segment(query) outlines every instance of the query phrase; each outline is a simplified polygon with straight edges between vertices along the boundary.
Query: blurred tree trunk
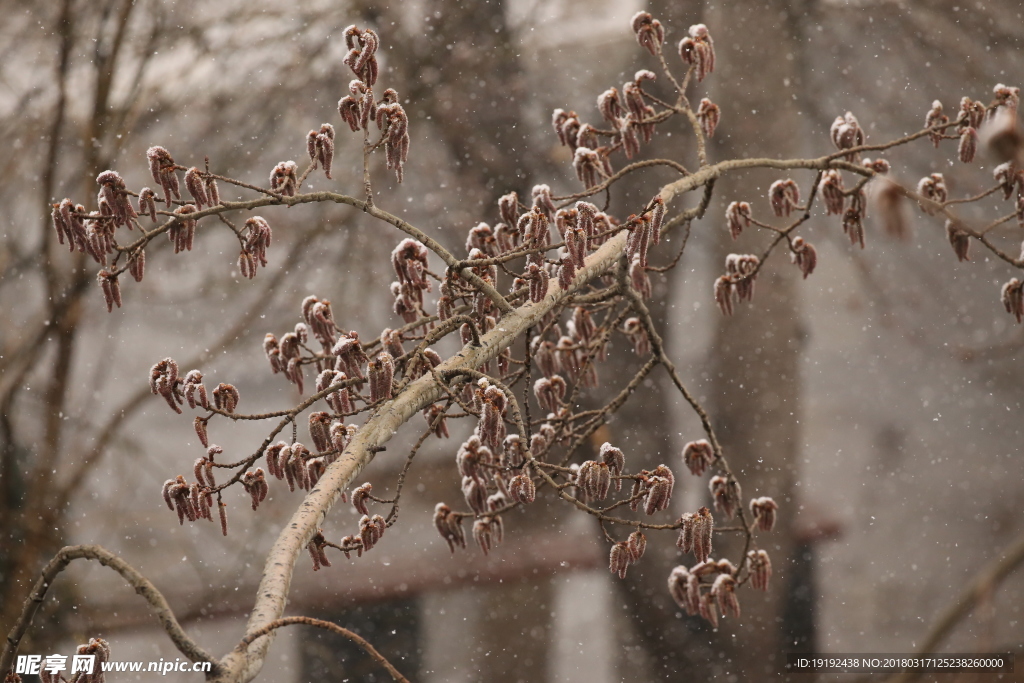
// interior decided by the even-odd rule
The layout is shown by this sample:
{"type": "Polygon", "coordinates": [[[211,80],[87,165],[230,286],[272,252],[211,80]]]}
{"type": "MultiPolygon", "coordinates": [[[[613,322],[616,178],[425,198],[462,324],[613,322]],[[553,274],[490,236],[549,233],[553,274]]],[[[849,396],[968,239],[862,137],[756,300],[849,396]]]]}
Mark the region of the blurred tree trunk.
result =
{"type": "MultiPolygon", "coordinates": [[[[793,521],[796,512],[795,485],[800,445],[801,391],[799,354],[804,334],[798,296],[799,271],[781,253],[760,274],[754,303],[738,307],[734,316],[719,318],[711,360],[711,407],[723,448],[744,486],[743,501],[770,494],[780,506],[779,520],[773,532],[756,536],[773,561],[774,575],[768,593],[745,590],[741,593],[742,621],[725,620],[718,639],[733,661],[731,669],[757,679],[782,672],[785,651],[795,649],[786,630],[786,608],[796,550],[793,521]]],[[[710,9],[707,22],[725,49],[712,83],[712,99],[723,107],[723,137],[715,147],[717,157],[795,157],[807,153],[809,147],[798,133],[808,128],[800,111],[803,2],[740,0],[710,9]]],[[[713,215],[723,216],[726,204],[733,200],[750,200],[757,214],[764,215],[766,188],[781,176],[776,173],[758,174],[720,185],[713,215]]],[[[720,265],[728,252],[753,253],[765,243],[765,234],[752,231],[734,245],[723,228],[718,241],[720,265]]],[[[806,193],[813,176],[806,173],[794,177],[806,193]]],[[[723,548],[735,549],[716,538],[723,548]]]]}
{"type": "MultiPolygon", "coordinates": [[[[684,675],[707,681],[727,673],[754,681],[781,671],[780,655],[790,648],[784,629],[790,562],[794,552],[792,525],[794,480],[799,446],[800,392],[798,354],[802,333],[796,287],[799,274],[780,257],[761,273],[753,306],[741,305],[733,317],[719,317],[709,355],[708,408],[727,457],[744,486],[743,502],[760,495],[773,495],[782,509],[775,531],[759,538],[772,557],[776,573],[767,595],[744,588],[740,594],[743,622],[724,618],[716,633],[700,618],[689,618],[668,598],[664,583],[673,565],[692,562],[673,547],[655,544],[619,585],[628,595],[634,633],[647,656],[625,666],[644,666],[659,680],[673,681],[684,675]]],[[[799,130],[800,9],[791,3],[739,1],[709,8],[704,19],[675,3],[659,0],[648,4],[648,10],[670,29],[664,47],[671,66],[679,63],[675,48],[690,24],[705,21],[719,46],[715,74],[688,94],[694,107],[705,93],[723,108],[723,123],[708,149],[711,161],[734,157],[793,156],[805,151],[794,131],[799,130]]],[[[664,410],[651,410],[653,401],[625,407],[615,419],[631,426],[630,451],[647,456],[644,467],[668,462],[680,478],[689,476],[670,444],[674,427],[664,410]]],[[[706,227],[716,230],[713,267],[722,267],[727,252],[758,252],[764,235],[733,245],[720,218],[731,200],[762,201],[772,176],[717,183],[706,227]]],[[[659,139],[658,154],[695,166],[692,142],[686,134],[659,139]]],[[[743,548],[716,534],[714,557],[737,557],[743,548]]],[[[661,302],[654,319],[663,319],[672,298],[655,296],[652,303],[661,302]]],[[[679,291],[673,281],[680,277],[675,271],[667,277],[669,293],[679,291]]],[[[674,400],[666,390],[658,390],[662,400],[674,400]]]]}
{"type": "MultiPolygon", "coordinates": [[[[454,166],[458,186],[448,189],[444,214],[429,219],[444,227],[448,243],[463,244],[469,229],[478,222],[498,220],[497,198],[514,190],[528,202],[532,176],[538,171],[535,160],[544,156],[527,154],[528,126],[523,117],[524,74],[515,51],[515,41],[506,20],[506,1],[470,2],[463,0],[426,0],[419,18],[403,5],[381,6],[372,2],[359,3],[364,20],[382,25],[394,22],[398,29],[386,31],[396,47],[388,53],[395,70],[388,79],[411,105],[410,116],[415,127],[439,138],[447,154],[438,163],[454,166]]],[[[474,671],[461,672],[471,681],[512,683],[547,680],[552,593],[550,577],[524,579],[479,587],[480,599],[473,636],[485,655],[474,658],[474,671]]],[[[558,518],[561,506],[552,506],[549,513],[518,517],[509,533],[527,533],[558,518]]],[[[454,486],[454,452],[458,444],[452,444],[452,475],[436,493],[438,500],[462,500],[454,486]]]]}
{"type": "MultiPolygon", "coordinates": [[[[15,619],[42,560],[64,543],[67,508],[54,504],[60,493],[55,485],[56,466],[66,445],[64,415],[78,339],[84,297],[93,278],[82,253],[72,255],[71,276],[63,274],[62,259],[56,257],[48,208],[57,190],[58,163],[65,158],[61,152],[78,143],[84,153],[78,176],[69,189],[76,194],[92,194],[83,191],[116,154],[121,143],[108,141],[112,85],[135,2],[109,2],[98,22],[93,51],[92,110],[80,140],[64,138],[69,104],[67,79],[78,30],[91,19],[88,11],[76,11],[71,0],[66,0],[53,18],[58,54],[53,81],[57,92],[47,151],[41,168],[40,206],[47,208],[40,217],[40,238],[37,264],[46,285],[49,317],[39,343],[29,350],[24,364],[13,372],[23,379],[40,370],[38,365],[52,344],[54,357],[46,359],[41,437],[22,438],[8,422],[17,413],[22,381],[8,383],[0,400],[5,422],[0,447],[4,461],[3,470],[32,469],[21,491],[7,489],[2,508],[16,511],[18,521],[12,525],[13,554],[0,556],[3,589],[0,598],[0,626],[6,631],[15,619]],[[32,467],[17,459],[31,454],[32,467]]],[[[95,201],[86,201],[87,209],[95,208],[95,201]]]]}

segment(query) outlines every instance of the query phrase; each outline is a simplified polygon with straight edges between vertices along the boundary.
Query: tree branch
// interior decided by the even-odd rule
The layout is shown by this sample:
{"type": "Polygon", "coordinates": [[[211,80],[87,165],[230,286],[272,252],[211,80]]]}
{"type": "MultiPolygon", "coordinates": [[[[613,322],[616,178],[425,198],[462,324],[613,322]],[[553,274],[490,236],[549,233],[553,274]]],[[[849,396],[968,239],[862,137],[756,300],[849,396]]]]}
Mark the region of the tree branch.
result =
{"type": "Polygon", "coordinates": [[[57,576],[75,559],[91,559],[115,570],[152,606],[157,618],[179,651],[191,661],[211,662],[214,675],[221,669],[216,660],[189,637],[181,627],[166,600],[157,588],[141,574],[118,556],[97,545],[79,545],[63,547],[45,567],[31,594],[25,601],[21,615],[7,638],[0,661],[0,672],[9,671],[21,640],[31,624],[35,614],[44,601],[48,590],[57,576]]]}

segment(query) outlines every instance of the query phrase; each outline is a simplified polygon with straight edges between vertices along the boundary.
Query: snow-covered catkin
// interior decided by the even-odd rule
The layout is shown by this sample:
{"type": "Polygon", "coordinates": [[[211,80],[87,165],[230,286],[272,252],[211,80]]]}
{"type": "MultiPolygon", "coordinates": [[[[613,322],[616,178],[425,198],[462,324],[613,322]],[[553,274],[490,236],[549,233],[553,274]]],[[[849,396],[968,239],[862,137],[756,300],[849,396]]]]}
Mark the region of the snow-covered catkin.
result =
{"type": "Polygon", "coordinates": [[[140,248],[129,256],[129,273],[136,282],[141,282],[144,276],[145,271],[146,253],[144,248],[140,248]]]}
{"type": "Polygon", "coordinates": [[[382,351],[368,364],[368,371],[370,387],[370,402],[375,403],[381,400],[391,398],[394,376],[394,366],[393,357],[386,351],[382,351]]]}
{"type": "Polygon", "coordinates": [[[179,182],[175,172],[177,168],[171,155],[165,148],[158,146],[147,149],[147,158],[150,164],[150,170],[155,182],[161,186],[164,192],[165,209],[170,210],[172,203],[172,198],[181,199],[179,182]]]}
{"type": "Polygon", "coordinates": [[[330,428],[332,419],[329,413],[322,411],[318,411],[310,414],[308,420],[309,432],[315,447],[318,452],[325,452],[331,450],[330,428]]]}
{"type": "Polygon", "coordinates": [[[734,518],[740,507],[742,494],[739,483],[733,478],[719,475],[711,478],[709,482],[709,488],[713,497],[715,509],[722,513],[729,519],[734,518]]]}
{"type": "MultiPolygon", "coordinates": [[[[934,173],[921,179],[917,186],[917,193],[926,200],[939,203],[944,203],[948,197],[948,192],[943,173],[934,173]]],[[[922,202],[920,208],[930,215],[935,213],[935,209],[929,204],[922,202]]]]}
{"type": "Polygon", "coordinates": [[[201,417],[197,416],[194,420],[194,428],[201,444],[205,447],[209,445],[208,441],[207,422],[201,417]]]}
{"type": "Polygon", "coordinates": [[[141,215],[149,215],[154,223],[157,219],[155,200],[155,193],[151,188],[145,187],[139,192],[138,201],[139,206],[138,213],[141,215]]]}
{"type": "Polygon", "coordinates": [[[631,317],[624,322],[622,330],[633,344],[633,350],[636,355],[642,358],[651,354],[651,348],[649,338],[645,328],[638,317],[631,317]]]}
{"type": "Polygon", "coordinates": [[[763,550],[752,550],[747,553],[747,564],[750,577],[750,582],[752,587],[763,591],[767,591],[770,578],[772,574],[772,567],[767,551],[763,550]]]}
{"type": "Polygon", "coordinates": [[[951,220],[946,220],[946,230],[947,238],[955,253],[959,261],[965,261],[969,259],[970,234],[961,229],[951,220]]]}
{"type": "Polygon", "coordinates": [[[646,515],[651,515],[668,508],[674,488],[674,475],[666,465],[659,465],[649,474],[647,482],[647,495],[644,502],[644,507],[646,515]]]}
{"type": "Polygon", "coordinates": [[[205,185],[201,173],[197,167],[191,167],[186,172],[184,178],[186,188],[193,198],[198,209],[201,210],[206,205],[213,205],[206,192],[205,185]]]}
{"type": "Polygon", "coordinates": [[[119,282],[117,276],[104,269],[98,272],[97,279],[102,291],[108,312],[111,312],[115,304],[119,309],[122,305],[122,302],[119,282]]]}
{"type": "Polygon", "coordinates": [[[372,483],[366,482],[355,489],[351,496],[351,504],[360,514],[365,516],[369,515],[367,503],[371,496],[372,492],[372,483]]]}
{"type": "Polygon", "coordinates": [[[629,565],[632,561],[632,557],[627,542],[618,542],[613,545],[610,551],[609,560],[609,568],[612,573],[617,574],[620,579],[624,579],[629,565]]]}
{"type": "Polygon", "coordinates": [[[215,407],[219,410],[229,413],[233,413],[240,399],[240,395],[237,389],[233,385],[221,382],[213,392],[215,407]]]}
{"type": "Polygon", "coordinates": [[[687,64],[692,66],[698,81],[702,81],[709,74],[713,72],[715,64],[715,55],[713,41],[707,28],[704,24],[696,24],[689,27],[689,35],[681,40],[678,46],[678,51],[681,59],[687,64]]]}
{"type": "Polygon", "coordinates": [[[740,609],[736,592],[736,581],[734,577],[728,574],[723,573],[717,577],[712,587],[711,591],[723,616],[729,615],[739,619],[740,613],[740,609]]]}
{"type": "MultiPolygon", "coordinates": [[[[620,449],[613,446],[608,442],[604,442],[600,448],[599,455],[603,462],[607,465],[612,476],[621,476],[624,470],[625,464],[625,458],[623,453],[620,449]]],[[[622,485],[622,479],[615,479],[615,490],[620,492],[622,485]]]]}
{"type": "Polygon", "coordinates": [[[686,567],[681,565],[674,568],[670,574],[668,581],[669,593],[678,605],[686,611],[688,615],[692,616],[698,613],[700,596],[699,585],[699,578],[692,575],[686,567]]]}
{"type": "MultiPolygon", "coordinates": [[[[838,116],[834,121],[830,129],[830,136],[835,147],[840,150],[850,149],[864,144],[866,137],[856,118],[852,112],[846,112],[845,116],[838,116]]],[[[846,155],[848,160],[854,161],[857,154],[846,155]]]]}
{"type": "Polygon", "coordinates": [[[522,504],[528,504],[534,502],[536,495],[536,487],[531,477],[525,471],[512,478],[509,484],[509,495],[514,502],[522,504]]]}
{"type": "Polygon", "coordinates": [[[721,117],[721,111],[718,105],[714,103],[708,98],[703,98],[700,102],[696,114],[703,134],[708,138],[713,137],[720,121],[721,117]]]}
{"type": "Polygon", "coordinates": [[[778,217],[788,217],[794,209],[798,207],[800,199],[799,187],[793,179],[786,179],[773,182],[769,189],[769,198],[774,214],[778,217]]]}
{"type": "Polygon", "coordinates": [[[842,177],[839,170],[831,169],[824,172],[821,180],[819,184],[819,190],[826,207],[826,211],[828,215],[842,215],[845,210],[845,197],[842,177]]]}
{"type": "Polygon", "coordinates": [[[751,510],[758,528],[763,531],[769,532],[773,529],[776,522],[778,506],[772,498],[768,497],[760,497],[751,500],[750,505],[751,510]]]}
{"type": "Polygon", "coordinates": [[[197,404],[205,409],[209,410],[209,403],[206,389],[203,383],[203,374],[198,370],[192,370],[185,376],[183,387],[184,396],[190,408],[195,409],[197,404]]]}
{"type": "Polygon", "coordinates": [[[455,553],[455,546],[466,547],[466,542],[464,532],[461,525],[461,517],[453,512],[450,507],[443,503],[438,503],[435,508],[435,511],[433,519],[435,527],[438,532],[447,543],[452,553],[455,553]]]}
{"type": "Polygon", "coordinates": [[[707,507],[702,507],[695,513],[686,513],[679,519],[680,529],[676,545],[683,553],[692,551],[698,562],[706,562],[711,553],[714,521],[710,511],[707,507]]]}
{"type": "Polygon", "coordinates": [[[631,20],[631,26],[636,36],[638,43],[643,47],[649,51],[652,56],[656,56],[660,48],[664,41],[665,33],[664,28],[660,22],[652,17],[648,12],[641,11],[636,13],[631,20]]]}
{"type": "Polygon", "coordinates": [[[645,551],[647,543],[646,537],[639,529],[630,534],[627,540],[627,544],[632,558],[632,562],[635,563],[641,559],[645,551]]]}
{"type": "Polygon", "coordinates": [[[792,262],[798,266],[804,278],[813,272],[817,263],[817,254],[813,245],[799,237],[795,237],[791,243],[792,255],[792,262]]]}
{"type": "Polygon", "coordinates": [[[1024,282],[1017,278],[1013,278],[1001,287],[1001,300],[1007,312],[1015,317],[1018,324],[1024,320],[1024,282]]]}
{"type": "Polygon", "coordinates": [[[683,451],[683,458],[684,462],[694,476],[701,476],[710,467],[714,460],[714,451],[710,442],[705,439],[690,442],[685,445],[683,451]]]}
{"type": "Polygon", "coordinates": [[[171,408],[180,414],[181,410],[178,406],[184,402],[184,397],[179,385],[183,383],[179,377],[177,364],[172,358],[167,358],[155,364],[151,369],[149,378],[151,393],[162,396],[171,408]]]}

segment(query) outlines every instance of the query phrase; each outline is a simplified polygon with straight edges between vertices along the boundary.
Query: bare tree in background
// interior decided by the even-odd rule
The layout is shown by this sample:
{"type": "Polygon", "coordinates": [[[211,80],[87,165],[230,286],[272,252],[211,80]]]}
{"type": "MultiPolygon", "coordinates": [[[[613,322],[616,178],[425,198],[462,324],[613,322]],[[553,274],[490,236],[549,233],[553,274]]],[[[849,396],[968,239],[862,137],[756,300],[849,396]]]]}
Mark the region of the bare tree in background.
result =
{"type": "MultiPolygon", "coordinates": [[[[255,511],[272,485],[309,491],[271,551],[246,634],[236,649],[218,661],[183,633],[157,590],[124,562],[93,546],[64,549],[47,568],[32,597],[41,599],[55,576],[74,558],[96,559],[117,569],[155,606],[174,642],[190,660],[211,662],[219,680],[247,680],[259,673],[274,629],[298,623],[344,632],[340,626],[282,616],[296,559],[305,548],[315,568],[331,565],[329,547],[347,555],[369,553],[399,518],[399,500],[419,447],[428,439],[446,435],[446,420],[461,417],[476,423],[476,433],[458,449],[464,506],[438,504],[434,524],[453,551],[466,546],[468,533],[485,552],[500,552],[505,516],[545,491],[598,521],[609,546],[611,570],[624,578],[650,543],[678,536],[678,545],[698,561],[672,569],[665,599],[717,626],[719,616],[739,617],[743,584],[766,589],[770,564],[759,539],[774,526],[778,506],[758,484],[753,501],[726,457],[752,447],[723,406],[708,414],[674,366],[650,309],[651,279],[678,262],[693,223],[704,217],[720,178],[752,169],[810,173],[806,179],[779,178],[769,186],[769,201],[730,202],[727,219],[735,235],[758,227],[770,236],[754,254],[730,254],[714,291],[723,314],[746,304],[770,254],[788,247],[795,265],[784,266],[807,277],[814,271],[816,251],[799,233],[812,211],[826,210],[854,242],[862,239],[868,181],[881,193],[880,214],[891,230],[900,230],[899,205],[909,196],[931,214],[942,215],[956,255],[964,259],[975,242],[1014,268],[1022,267],[992,230],[1020,218],[1024,180],[1015,164],[1017,90],[999,85],[992,101],[930,112],[926,129],[885,144],[867,145],[856,116],[838,116],[831,133],[837,151],[823,157],[782,160],[753,156],[715,163],[705,147],[721,116],[718,104],[688,99],[715,70],[716,56],[708,27],[695,24],[678,44],[665,42],[662,24],[643,12],[633,18],[633,30],[662,76],[676,86],[665,99],[645,89],[655,73],[641,70],[623,89],[601,95],[601,120],[562,110],[552,120],[585,190],[559,197],[544,186],[501,196],[497,223],[473,226],[462,257],[395,213],[380,208],[387,196],[373,188],[382,170],[370,163],[377,153],[400,183],[409,152],[410,103],[380,84],[379,35],[354,27],[344,30],[345,63],[356,76],[339,105],[340,123],[314,125],[306,140],[308,164],[274,164],[269,183],[237,179],[195,159],[181,165],[164,146],[148,149],[154,188],[131,191],[121,176],[93,159],[100,195],[96,210],[69,200],[53,203],[51,231],[75,252],[75,292],[94,280],[84,255],[94,258],[107,309],[119,308],[130,277],[143,281],[143,259],[166,233],[178,253],[203,244],[204,227],[225,225],[237,239],[237,272],[259,284],[274,253],[273,218],[250,216],[242,226],[230,222],[237,212],[323,203],[344,204],[400,230],[392,256],[395,324],[371,341],[344,327],[328,300],[305,297],[295,330],[263,341],[269,368],[309,396],[290,409],[244,414],[244,382],[213,384],[199,372],[166,358],[152,366],[149,388],[179,414],[190,403],[198,437],[208,449],[164,485],[164,499],[180,520],[217,519],[227,535],[225,489],[243,489],[255,511]],[[697,477],[710,470],[718,527],[707,507],[662,521],[684,461],[634,469],[630,449],[607,444],[581,464],[572,456],[656,371],[663,372],[700,421],[704,434],[685,448],[685,466],[697,477]],[[914,191],[884,180],[890,166],[876,154],[926,138],[959,140],[959,159],[972,161],[982,120],[987,121],[995,149],[1007,156],[991,191],[970,202],[1004,194],[1012,210],[980,228],[961,219],[941,177],[929,176],[914,191]],[[355,480],[401,426],[422,414],[425,421],[388,500],[355,480]],[[354,194],[301,190],[308,179],[331,178],[336,146],[349,134],[362,139],[362,176],[348,179],[354,194]],[[678,177],[621,208],[596,203],[618,180],[655,166],[671,168],[678,177]],[[696,164],[666,159],[635,161],[668,121],[679,122],[696,145],[696,164]],[[236,420],[271,421],[274,426],[259,446],[215,447],[217,430],[236,420]],[[347,494],[364,517],[336,544],[321,527],[332,505],[347,494]],[[601,377],[602,358],[627,351],[637,356],[631,375],[601,377]],[[710,562],[713,532],[742,539],[726,559],[710,562]],[[464,345],[445,359],[430,348],[452,334],[464,345]],[[734,442],[717,437],[713,416],[723,413],[734,442]],[[675,208],[672,201],[689,193],[699,198],[690,209],[675,208]],[[578,403],[584,391],[601,407],[584,411],[578,403]],[[228,187],[246,196],[240,202],[221,199],[228,187]],[[305,445],[298,439],[297,423],[309,426],[305,445]],[[253,452],[238,460],[223,451],[253,452]]],[[[38,606],[31,600],[14,623],[3,662],[6,669],[38,606]]],[[[1024,313],[1020,283],[1012,278],[1002,290],[1003,304],[1019,320],[1024,313]]],[[[58,401],[45,415],[59,426],[67,367],[49,384],[58,401]]],[[[22,500],[60,511],[39,496],[49,483],[44,477],[22,500]]],[[[397,680],[402,676],[370,646],[363,646],[397,680]]],[[[13,581],[24,592],[31,555],[13,581]]],[[[11,355],[26,359],[41,346],[38,341],[11,355]]],[[[57,457],[59,434],[44,452],[44,459],[57,457]]],[[[40,528],[25,535],[41,553],[40,528]]],[[[775,331],[784,347],[798,335],[775,331]]],[[[53,366],[69,365],[70,346],[53,366]]],[[[69,12],[58,21],[68,30],[69,12]]]]}

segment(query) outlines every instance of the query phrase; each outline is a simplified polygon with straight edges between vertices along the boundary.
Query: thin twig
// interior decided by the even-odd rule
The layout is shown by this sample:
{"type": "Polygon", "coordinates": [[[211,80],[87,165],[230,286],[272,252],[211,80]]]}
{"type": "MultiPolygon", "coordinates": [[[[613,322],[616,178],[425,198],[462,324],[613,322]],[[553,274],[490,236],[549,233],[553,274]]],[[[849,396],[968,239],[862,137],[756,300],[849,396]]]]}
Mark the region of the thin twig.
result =
{"type": "Polygon", "coordinates": [[[253,641],[281,627],[298,624],[311,626],[331,631],[344,637],[355,643],[365,651],[368,655],[385,668],[394,680],[400,683],[410,683],[407,679],[378,651],[367,641],[355,633],[334,623],[309,617],[296,616],[277,619],[257,631],[245,636],[235,650],[244,652],[253,641]]]}

